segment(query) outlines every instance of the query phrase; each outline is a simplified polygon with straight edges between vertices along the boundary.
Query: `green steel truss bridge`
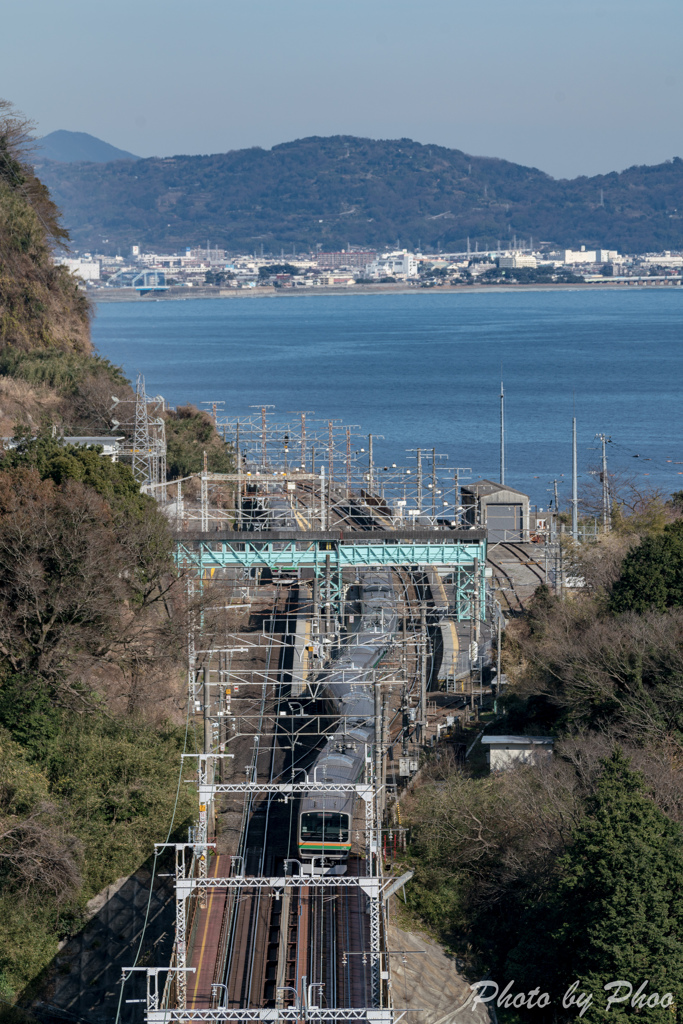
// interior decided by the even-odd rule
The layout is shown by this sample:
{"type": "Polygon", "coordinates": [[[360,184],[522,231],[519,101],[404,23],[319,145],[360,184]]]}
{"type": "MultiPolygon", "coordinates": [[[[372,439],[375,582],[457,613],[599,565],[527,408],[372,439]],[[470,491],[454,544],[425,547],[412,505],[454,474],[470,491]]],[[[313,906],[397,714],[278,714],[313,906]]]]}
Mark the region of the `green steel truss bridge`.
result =
{"type": "Polygon", "coordinates": [[[246,570],[266,568],[272,571],[297,572],[302,569],[312,570],[321,580],[329,573],[341,591],[343,569],[370,567],[433,567],[450,570],[456,588],[458,620],[469,619],[473,597],[476,593],[479,601],[479,619],[485,619],[486,530],[419,530],[355,533],[338,531],[310,532],[265,531],[249,533],[232,531],[209,533],[181,533],[176,538],[176,563],[183,569],[196,568],[200,580],[214,576],[215,571],[238,566],[246,570]]]}

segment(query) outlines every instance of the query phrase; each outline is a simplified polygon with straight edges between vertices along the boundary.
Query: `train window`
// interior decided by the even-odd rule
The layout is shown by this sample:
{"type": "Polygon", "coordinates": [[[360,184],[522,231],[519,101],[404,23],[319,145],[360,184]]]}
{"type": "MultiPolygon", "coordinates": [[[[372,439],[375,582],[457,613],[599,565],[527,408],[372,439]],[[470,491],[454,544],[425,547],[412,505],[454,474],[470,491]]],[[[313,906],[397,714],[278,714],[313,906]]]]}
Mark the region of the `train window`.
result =
{"type": "Polygon", "coordinates": [[[334,843],[347,843],[349,835],[349,816],[345,814],[326,812],[303,812],[301,816],[301,842],[319,841],[334,843]]]}

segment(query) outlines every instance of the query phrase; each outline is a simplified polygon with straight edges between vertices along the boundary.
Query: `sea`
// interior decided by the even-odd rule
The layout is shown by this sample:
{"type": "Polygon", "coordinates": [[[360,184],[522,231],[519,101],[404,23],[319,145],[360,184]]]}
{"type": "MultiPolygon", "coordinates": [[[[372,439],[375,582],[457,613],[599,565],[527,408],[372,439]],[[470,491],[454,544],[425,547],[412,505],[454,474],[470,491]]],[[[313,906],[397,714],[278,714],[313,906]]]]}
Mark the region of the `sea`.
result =
{"type": "Polygon", "coordinates": [[[415,449],[436,449],[440,481],[459,467],[461,480],[500,479],[500,380],[505,392],[506,483],[526,493],[540,510],[547,507],[556,480],[562,506],[570,492],[572,416],[577,420],[579,483],[583,490],[594,486],[601,456],[599,434],[605,434],[609,470],[641,492],[658,489],[666,495],[683,488],[683,288],[587,289],[567,289],[338,294],[99,303],[93,329],[97,350],[133,377],[144,374],[148,395],[162,394],[169,405],[219,403],[219,418],[261,416],[256,407],[267,406],[271,420],[296,421],[295,412],[308,411],[309,428],[324,432],[330,419],[338,429],[351,424],[353,451],[368,450],[368,434],[373,433],[375,465],[415,467],[415,449]]]}

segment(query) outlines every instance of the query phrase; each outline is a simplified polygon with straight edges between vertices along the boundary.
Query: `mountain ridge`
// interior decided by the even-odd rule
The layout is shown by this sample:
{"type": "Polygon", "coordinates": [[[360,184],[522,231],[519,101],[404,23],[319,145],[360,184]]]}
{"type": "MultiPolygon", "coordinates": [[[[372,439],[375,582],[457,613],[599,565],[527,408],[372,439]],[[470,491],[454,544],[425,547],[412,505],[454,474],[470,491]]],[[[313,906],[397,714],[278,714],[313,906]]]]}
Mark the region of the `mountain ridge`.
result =
{"type": "Polygon", "coordinates": [[[679,157],[658,165],[638,165],[618,173],[557,180],[545,172],[500,158],[471,156],[459,150],[402,140],[377,140],[346,136],[311,136],[264,149],[255,147],[219,154],[154,158],[98,164],[44,162],[40,171],[62,209],[75,246],[108,252],[133,244],[175,251],[186,245],[211,243],[232,251],[264,250],[277,253],[355,245],[461,250],[469,243],[482,249],[510,244],[515,236],[565,246],[584,244],[631,252],[683,248],[683,161],[679,157]]]}
{"type": "Polygon", "coordinates": [[[36,162],[47,160],[62,163],[87,162],[104,163],[116,160],[139,160],[137,156],[87,133],[64,130],[56,130],[37,140],[34,147],[33,158],[36,162]]]}

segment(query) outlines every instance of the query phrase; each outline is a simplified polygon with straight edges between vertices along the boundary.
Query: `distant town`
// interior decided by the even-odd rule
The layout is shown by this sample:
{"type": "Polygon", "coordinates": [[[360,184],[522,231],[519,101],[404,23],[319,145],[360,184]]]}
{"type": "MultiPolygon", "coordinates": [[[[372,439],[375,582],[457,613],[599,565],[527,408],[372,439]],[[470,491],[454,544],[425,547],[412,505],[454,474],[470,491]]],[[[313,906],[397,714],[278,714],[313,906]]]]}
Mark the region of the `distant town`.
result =
{"type": "Polygon", "coordinates": [[[180,253],[143,252],[139,245],[132,245],[126,257],[86,253],[54,259],[78,277],[86,290],[108,291],[112,298],[133,294],[165,293],[207,295],[228,295],[239,289],[335,289],[382,284],[427,288],[479,284],[656,284],[680,286],[683,269],[683,251],[621,255],[615,250],[585,248],[542,251],[522,244],[503,249],[430,254],[399,249],[384,251],[349,247],[339,251],[298,254],[233,254],[208,244],[205,248],[187,248],[180,253]]]}

